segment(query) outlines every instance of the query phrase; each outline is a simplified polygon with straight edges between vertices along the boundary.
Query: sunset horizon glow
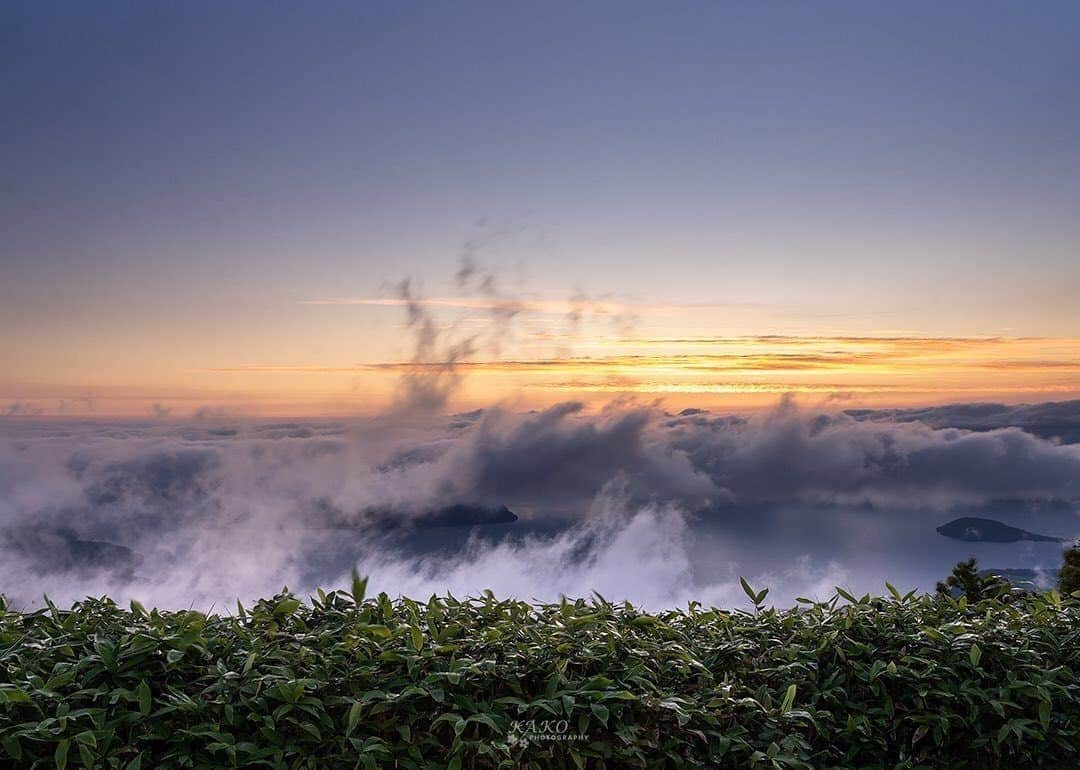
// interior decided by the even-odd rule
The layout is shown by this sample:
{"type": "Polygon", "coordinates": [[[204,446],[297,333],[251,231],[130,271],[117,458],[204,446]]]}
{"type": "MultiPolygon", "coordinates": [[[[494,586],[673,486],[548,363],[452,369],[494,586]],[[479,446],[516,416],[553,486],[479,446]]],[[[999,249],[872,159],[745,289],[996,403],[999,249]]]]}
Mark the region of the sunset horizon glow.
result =
{"type": "MultiPolygon", "coordinates": [[[[523,355],[480,349],[451,365],[461,382],[443,411],[463,411],[497,403],[536,409],[568,398],[594,404],[625,397],[657,402],[672,410],[693,406],[740,411],[772,407],[784,393],[817,407],[905,407],[967,401],[1017,403],[1080,398],[1080,338],[748,335],[743,337],[606,335],[587,338],[581,331],[556,336],[535,330],[519,342],[523,355]]],[[[445,368],[439,359],[413,361],[403,357],[397,360],[251,364],[195,368],[170,373],[176,381],[114,382],[88,375],[69,383],[4,383],[0,393],[10,401],[7,417],[106,417],[176,419],[215,413],[232,419],[283,416],[366,417],[392,408],[401,375],[445,368]]],[[[480,300],[455,306],[485,307],[480,300]]],[[[479,335],[486,322],[480,320],[472,329],[479,335]]]]}

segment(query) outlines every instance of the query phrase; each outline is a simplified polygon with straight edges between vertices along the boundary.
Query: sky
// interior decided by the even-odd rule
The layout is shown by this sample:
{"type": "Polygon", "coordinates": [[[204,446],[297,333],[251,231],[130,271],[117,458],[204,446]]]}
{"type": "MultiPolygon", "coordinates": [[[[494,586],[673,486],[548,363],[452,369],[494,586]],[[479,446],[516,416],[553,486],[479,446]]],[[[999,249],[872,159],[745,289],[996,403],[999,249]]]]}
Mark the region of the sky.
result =
{"type": "Polygon", "coordinates": [[[543,3],[103,3],[5,2],[0,11],[0,415],[31,416],[331,415],[370,414],[419,402],[443,412],[501,403],[539,407],[566,399],[661,398],[672,406],[772,406],[783,393],[866,406],[912,406],[959,401],[1035,402],[1080,396],[1080,90],[1079,7],[1074,3],[543,3]]]}

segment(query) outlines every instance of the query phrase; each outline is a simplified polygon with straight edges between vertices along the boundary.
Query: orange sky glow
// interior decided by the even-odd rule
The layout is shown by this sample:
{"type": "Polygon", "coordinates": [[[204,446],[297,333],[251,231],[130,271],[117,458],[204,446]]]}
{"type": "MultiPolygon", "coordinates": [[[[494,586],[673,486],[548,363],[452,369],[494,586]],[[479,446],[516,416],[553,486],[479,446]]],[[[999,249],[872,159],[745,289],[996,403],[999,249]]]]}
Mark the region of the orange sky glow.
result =
{"type": "MultiPolygon", "coordinates": [[[[791,394],[808,403],[842,406],[894,406],[966,401],[1022,402],[1080,397],[1080,338],[1050,338],[878,336],[661,336],[600,334],[593,336],[527,329],[517,334],[510,349],[495,352],[481,345],[472,355],[454,364],[451,373],[461,381],[446,405],[447,412],[502,403],[529,409],[572,398],[596,404],[627,396],[646,401],[659,400],[670,409],[692,406],[751,410],[774,404],[781,394],[791,394]]],[[[436,350],[429,360],[415,360],[407,354],[381,360],[355,361],[261,362],[186,368],[117,381],[87,373],[83,381],[63,383],[7,383],[0,392],[11,402],[10,416],[107,416],[184,418],[201,412],[235,417],[373,414],[393,407],[400,377],[409,373],[448,371],[436,350]]]]}

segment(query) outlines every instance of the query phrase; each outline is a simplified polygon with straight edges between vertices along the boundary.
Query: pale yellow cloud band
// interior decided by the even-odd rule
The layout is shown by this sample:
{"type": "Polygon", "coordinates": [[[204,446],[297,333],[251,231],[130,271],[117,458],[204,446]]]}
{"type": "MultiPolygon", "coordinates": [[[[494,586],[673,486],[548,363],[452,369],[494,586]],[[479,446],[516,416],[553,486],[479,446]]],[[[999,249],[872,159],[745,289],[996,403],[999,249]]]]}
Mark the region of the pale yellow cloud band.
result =
{"type": "MultiPolygon", "coordinates": [[[[447,408],[484,406],[509,399],[527,407],[567,399],[602,400],[621,394],[661,397],[674,406],[691,405],[736,407],[764,405],[781,393],[804,393],[814,397],[838,394],[865,404],[882,405],[984,400],[1029,401],[1080,397],[1080,338],[1041,338],[874,336],[758,336],[738,337],[638,337],[594,339],[578,347],[589,351],[578,355],[513,356],[502,359],[483,355],[454,364],[463,384],[447,408]]],[[[375,361],[350,363],[265,363],[188,369],[182,382],[154,390],[129,387],[122,392],[100,387],[92,392],[98,413],[137,413],[158,400],[181,416],[198,404],[235,403],[251,414],[319,414],[380,411],[393,400],[396,384],[403,374],[446,366],[440,362],[375,361]]],[[[91,391],[63,392],[20,387],[0,395],[47,412],[76,407],[71,398],[91,391]]]]}

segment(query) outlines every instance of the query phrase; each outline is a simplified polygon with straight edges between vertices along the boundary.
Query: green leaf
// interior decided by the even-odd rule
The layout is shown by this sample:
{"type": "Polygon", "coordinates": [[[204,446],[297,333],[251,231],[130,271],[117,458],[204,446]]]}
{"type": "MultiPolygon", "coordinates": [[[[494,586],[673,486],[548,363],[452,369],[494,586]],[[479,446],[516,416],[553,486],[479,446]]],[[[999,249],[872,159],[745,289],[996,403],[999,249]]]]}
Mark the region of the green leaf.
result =
{"type": "Polygon", "coordinates": [[[31,703],[32,699],[28,693],[19,687],[11,687],[0,689],[0,702],[19,703],[31,703]]]}
{"type": "Polygon", "coordinates": [[[1051,703],[1047,701],[1041,701],[1038,708],[1039,720],[1044,730],[1049,729],[1051,714],[1051,703]]]}
{"type": "Polygon", "coordinates": [[[363,706],[359,701],[352,704],[348,713],[347,722],[346,736],[351,735],[354,731],[362,713],[363,706]]]}
{"type": "Polygon", "coordinates": [[[847,601],[852,604],[859,604],[859,600],[851,594],[838,586],[835,589],[838,595],[847,601]]]}
{"type": "Polygon", "coordinates": [[[22,756],[22,751],[18,736],[6,736],[0,743],[4,748],[7,754],[14,759],[20,759],[22,756]]]}
{"type": "Polygon", "coordinates": [[[385,639],[392,636],[392,632],[386,625],[378,624],[371,624],[367,625],[361,626],[361,631],[367,636],[377,639],[385,639]]]}
{"type": "Polygon", "coordinates": [[[491,728],[494,732],[498,733],[500,729],[498,725],[490,715],[485,713],[481,713],[477,714],[474,714],[469,717],[467,721],[470,722],[477,722],[485,725],[491,728]]]}
{"type": "Polygon", "coordinates": [[[927,626],[925,626],[920,630],[925,634],[932,639],[936,641],[945,641],[947,637],[940,630],[927,626]]]}
{"type": "Polygon", "coordinates": [[[785,714],[791,710],[796,694],[797,688],[795,684],[791,684],[787,689],[780,707],[780,713],[785,714]]]}
{"type": "Polygon", "coordinates": [[[416,626],[410,626],[410,634],[412,647],[417,652],[422,651],[424,638],[420,628],[416,626]]]}
{"type": "Polygon", "coordinates": [[[593,714],[595,714],[602,724],[606,727],[608,723],[609,713],[609,709],[601,703],[593,703],[590,708],[593,714]]]}
{"type": "Polygon", "coordinates": [[[149,716],[152,706],[152,696],[150,688],[145,679],[142,679],[138,687],[137,694],[140,712],[142,716],[149,716]]]}
{"type": "Polygon", "coordinates": [[[757,594],[743,577],[740,576],[739,580],[744,593],[748,596],[752,603],[757,604],[757,594]]]}
{"type": "Polygon", "coordinates": [[[972,666],[978,667],[982,654],[981,649],[974,642],[969,649],[969,656],[972,666]]]}
{"type": "Polygon", "coordinates": [[[54,759],[57,770],[65,770],[67,763],[67,759],[70,746],[70,739],[61,739],[56,748],[54,754],[54,759]]]}
{"type": "Polygon", "coordinates": [[[366,595],[366,590],[368,582],[368,577],[361,578],[355,567],[352,571],[352,583],[351,594],[355,605],[358,606],[362,604],[366,595]]]}
{"type": "Polygon", "coordinates": [[[300,599],[292,598],[286,598],[278,602],[273,611],[274,617],[283,617],[288,616],[295,612],[301,605],[300,599]]]}

